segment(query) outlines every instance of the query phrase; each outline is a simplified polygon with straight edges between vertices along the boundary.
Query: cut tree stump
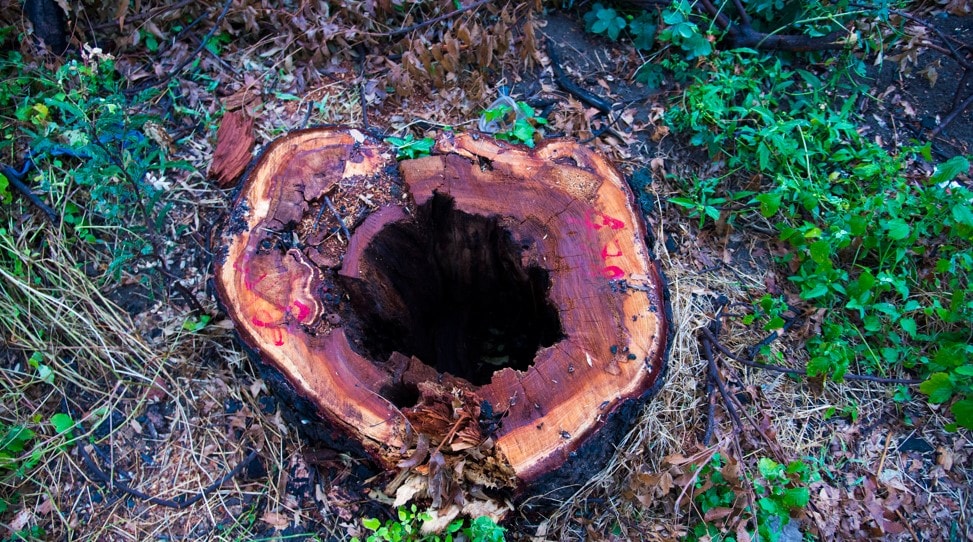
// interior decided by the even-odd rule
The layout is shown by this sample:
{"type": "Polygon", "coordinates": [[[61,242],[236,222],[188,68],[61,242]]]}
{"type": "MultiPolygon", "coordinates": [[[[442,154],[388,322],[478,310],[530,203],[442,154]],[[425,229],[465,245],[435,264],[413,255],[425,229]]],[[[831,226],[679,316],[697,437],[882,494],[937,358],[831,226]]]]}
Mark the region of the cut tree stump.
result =
{"type": "Polygon", "coordinates": [[[219,296],[241,337],[280,378],[290,402],[300,403],[307,426],[325,429],[325,440],[365,451],[385,470],[416,472],[420,480],[390,485],[401,501],[417,495],[445,507],[459,487],[495,488],[512,495],[561,473],[561,479],[597,473],[643,403],[662,382],[670,334],[667,294],[662,276],[645,243],[645,227],[624,179],[606,159],[573,141],[550,140],[531,150],[498,142],[487,136],[446,134],[437,141],[433,156],[397,162],[390,147],[352,128],[320,128],[293,132],[272,143],[255,163],[216,242],[216,285],[219,296]]]}

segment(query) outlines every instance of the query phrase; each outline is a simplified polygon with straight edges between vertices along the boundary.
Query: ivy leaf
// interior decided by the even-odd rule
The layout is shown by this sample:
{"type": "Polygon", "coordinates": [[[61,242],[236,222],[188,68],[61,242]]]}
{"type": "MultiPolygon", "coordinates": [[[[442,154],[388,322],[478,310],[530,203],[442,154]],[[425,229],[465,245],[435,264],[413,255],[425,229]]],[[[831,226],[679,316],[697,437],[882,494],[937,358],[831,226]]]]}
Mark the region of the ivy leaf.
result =
{"type": "Polygon", "coordinates": [[[652,18],[648,13],[644,13],[628,23],[629,30],[633,37],[632,42],[635,48],[643,50],[649,50],[653,47],[657,30],[657,26],[652,18]]]}
{"type": "Polygon", "coordinates": [[[915,338],[917,334],[917,325],[914,319],[910,317],[905,317],[900,319],[899,323],[902,329],[908,333],[910,337],[915,338]]]}
{"type": "Polygon", "coordinates": [[[953,396],[954,387],[949,375],[945,373],[939,372],[933,374],[925,381],[921,384],[919,388],[921,392],[929,396],[929,403],[938,404],[948,401],[953,396]]]}
{"type": "Polygon", "coordinates": [[[699,57],[704,57],[710,55],[713,50],[712,45],[705,35],[694,32],[686,38],[680,46],[686,54],[687,61],[699,57]]]}
{"type": "Polygon", "coordinates": [[[380,519],[375,518],[367,518],[362,520],[363,526],[367,529],[374,532],[378,530],[381,525],[380,519]]]}
{"type": "Polygon", "coordinates": [[[534,139],[535,128],[525,119],[519,119],[515,124],[513,132],[514,137],[522,142],[532,149],[534,146],[534,139]]]}
{"type": "MultiPolygon", "coordinates": [[[[973,228],[973,211],[968,203],[962,202],[952,206],[952,215],[956,222],[973,228]]],[[[0,193],[2,193],[2,183],[0,183],[0,193]]]]}
{"type": "Polygon", "coordinates": [[[769,218],[776,214],[780,207],[781,203],[781,195],[777,193],[766,193],[755,196],[755,200],[760,203],[760,211],[762,216],[769,218]]]}
{"type": "Polygon", "coordinates": [[[7,177],[0,172],[0,203],[7,204],[12,203],[12,195],[8,189],[9,185],[9,181],[7,177]]]}

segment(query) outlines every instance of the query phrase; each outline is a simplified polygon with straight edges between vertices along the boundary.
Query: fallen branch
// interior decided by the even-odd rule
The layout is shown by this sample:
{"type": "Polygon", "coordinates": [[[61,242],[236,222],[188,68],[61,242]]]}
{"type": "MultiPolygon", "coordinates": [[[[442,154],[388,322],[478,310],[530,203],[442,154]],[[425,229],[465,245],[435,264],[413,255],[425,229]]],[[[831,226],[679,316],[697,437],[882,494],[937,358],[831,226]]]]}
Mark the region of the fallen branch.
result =
{"type": "Polygon", "coordinates": [[[53,209],[41,200],[23,181],[27,174],[33,167],[33,162],[29,157],[19,172],[10,166],[0,163],[0,173],[6,177],[11,186],[34,206],[44,213],[44,214],[55,227],[59,222],[59,218],[53,209]]]}
{"type": "Polygon", "coordinates": [[[607,115],[611,113],[613,108],[610,102],[582,88],[569,78],[564,71],[559,57],[556,51],[552,40],[548,38],[546,43],[548,56],[550,60],[552,69],[557,83],[560,88],[603,113],[607,115]]]}
{"type": "Polygon", "coordinates": [[[132,488],[123,482],[114,480],[97,465],[83,444],[79,444],[78,449],[84,464],[98,480],[104,484],[111,490],[118,490],[128,495],[153,504],[176,509],[184,509],[203,499],[207,495],[237,475],[256,458],[259,453],[255,450],[251,451],[236,467],[191,497],[187,498],[166,499],[150,495],[132,488]]]}
{"type": "MultiPolygon", "coordinates": [[[[803,370],[772,365],[741,357],[732,353],[724,346],[718,342],[716,337],[707,327],[700,330],[719,352],[736,361],[750,367],[790,374],[796,376],[807,376],[807,372],[803,370]]],[[[879,377],[867,375],[861,375],[849,373],[842,378],[851,381],[863,381],[888,384],[916,385],[920,384],[924,381],[920,379],[906,379],[879,377]]]]}
{"type": "Polygon", "coordinates": [[[474,10],[492,2],[494,0],[479,0],[479,1],[469,5],[437,17],[403,28],[391,32],[381,33],[373,33],[369,35],[380,37],[388,37],[392,38],[407,34],[461,14],[467,11],[474,10]]]}

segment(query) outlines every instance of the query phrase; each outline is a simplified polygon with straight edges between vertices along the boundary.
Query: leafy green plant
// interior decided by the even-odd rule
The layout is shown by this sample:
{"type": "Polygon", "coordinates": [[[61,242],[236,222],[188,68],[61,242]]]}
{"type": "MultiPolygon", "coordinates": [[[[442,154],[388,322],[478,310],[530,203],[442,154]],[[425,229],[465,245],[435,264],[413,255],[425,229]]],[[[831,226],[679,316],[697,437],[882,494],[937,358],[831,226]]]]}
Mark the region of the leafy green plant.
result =
{"type": "Polygon", "coordinates": [[[585,27],[588,32],[599,35],[603,35],[614,41],[623,36],[631,40],[632,45],[637,49],[648,50],[653,47],[658,26],[654,17],[645,11],[641,11],[637,13],[621,13],[614,8],[606,6],[596,2],[584,16],[585,27]]]}
{"type": "MultiPolygon", "coordinates": [[[[22,470],[25,465],[22,460],[22,456],[35,436],[34,432],[22,426],[18,425],[9,426],[4,424],[0,424],[0,459],[0,473],[4,473],[10,471],[22,470]]],[[[33,468],[29,460],[27,460],[27,468],[33,468]]]]}
{"type": "Polygon", "coordinates": [[[413,134],[409,133],[404,138],[392,137],[388,137],[384,140],[395,148],[397,160],[412,159],[425,156],[429,156],[435,144],[435,139],[428,137],[416,140],[413,134]]]}
{"type": "MultiPolygon", "coordinates": [[[[422,534],[421,529],[422,522],[430,520],[431,516],[426,512],[420,512],[414,503],[409,508],[401,507],[397,510],[397,520],[388,520],[384,523],[375,518],[363,519],[362,524],[371,534],[366,538],[366,542],[453,542],[453,540],[466,540],[472,542],[503,542],[505,530],[488,517],[484,516],[473,519],[469,524],[463,519],[453,520],[441,534],[422,534]]],[[[358,542],[358,538],[353,538],[353,542],[358,542]]]]}
{"type": "Polygon", "coordinates": [[[708,56],[714,51],[709,36],[691,19],[692,7],[688,0],[679,0],[663,11],[662,20],[665,25],[659,33],[657,38],[661,42],[670,43],[679,47],[687,60],[708,56]]]}
{"type": "Polygon", "coordinates": [[[198,317],[192,316],[186,319],[183,323],[183,330],[194,333],[198,332],[205,328],[213,318],[209,315],[203,314],[198,317]]]}
{"type": "Polygon", "coordinates": [[[754,488],[757,498],[757,522],[760,539],[775,542],[780,539],[780,528],[790,522],[791,514],[807,506],[810,498],[808,484],[818,478],[815,472],[802,461],[793,461],[784,466],[768,458],[760,458],[758,462],[759,477],[754,480],[754,488]]]}
{"type": "MultiPolygon", "coordinates": [[[[72,240],[106,256],[108,277],[118,279],[122,270],[155,253],[150,238],[151,231],[160,229],[172,204],[164,201],[166,190],[163,179],[168,171],[194,169],[187,161],[170,159],[158,136],[160,130],[153,130],[153,117],[132,112],[132,104],[148,102],[161,91],[151,89],[134,96],[126,95],[112,57],[95,52],[67,62],[52,71],[42,65],[26,66],[18,53],[9,51],[0,62],[0,74],[5,78],[0,90],[0,109],[13,112],[13,117],[0,128],[8,142],[28,150],[33,167],[25,180],[58,210],[72,240]]],[[[16,149],[9,147],[4,151],[14,158],[16,149]]]]}
{"type": "Polygon", "coordinates": [[[808,70],[788,68],[781,59],[752,50],[721,51],[711,58],[712,71],[695,73],[681,100],[669,110],[668,121],[673,128],[689,135],[691,143],[704,148],[751,187],[756,178],[760,187],[742,205],[728,205],[739,191],[732,176],[723,176],[718,184],[698,179],[675,204],[689,210],[691,217],[716,218],[718,209],[730,224],[762,219],[774,224],[783,253],[778,261],[791,270],[789,278],[808,305],[825,311],[820,333],[808,339],[808,373],[840,380],[849,369],[883,375],[903,369],[912,370],[928,380],[919,388],[934,403],[949,403],[957,425],[973,426],[967,397],[973,392],[973,347],[969,342],[969,322],[973,317],[973,290],[967,277],[973,268],[973,215],[970,190],[950,181],[969,168],[969,159],[959,155],[938,165],[929,178],[914,178],[905,173],[915,160],[931,161],[929,146],[911,146],[894,155],[858,133],[851,108],[858,88],[841,87],[837,76],[826,82],[808,70]],[[840,108],[829,105],[837,92],[843,92],[840,108]]]}
{"type": "Polygon", "coordinates": [[[538,127],[547,124],[547,119],[537,115],[536,111],[524,101],[515,101],[507,96],[507,100],[497,100],[493,107],[483,111],[481,120],[487,125],[495,126],[494,137],[503,140],[523,144],[531,148],[535,146],[536,141],[541,135],[538,127]]]}
{"type": "MultiPolygon", "coordinates": [[[[737,522],[751,520],[756,529],[748,527],[747,531],[750,536],[759,535],[759,539],[775,541],[780,538],[780,529],[790,521],[791,514],[807,506],[810,497],[808,485],[819,478],[816,470],[802,461],[793,461],[785,466],[767,458],[760,458],[757,463],[757,475],[744,474],[733,460],[716,452],[708,462],[699,467],[693,499],[702,517],[736,518],[737,522]],[[751,493],[745,486],[746,481],[752,484],[756,501],[752,502],[751,493]],[[751,502],[756,505],[755,509],[747,503],[751,502]]],[[[720,539],[735,540],[734,536],[725,536],[719,525],[705,519],[694,526],[687,539],[692,540],[720,539]]]]}

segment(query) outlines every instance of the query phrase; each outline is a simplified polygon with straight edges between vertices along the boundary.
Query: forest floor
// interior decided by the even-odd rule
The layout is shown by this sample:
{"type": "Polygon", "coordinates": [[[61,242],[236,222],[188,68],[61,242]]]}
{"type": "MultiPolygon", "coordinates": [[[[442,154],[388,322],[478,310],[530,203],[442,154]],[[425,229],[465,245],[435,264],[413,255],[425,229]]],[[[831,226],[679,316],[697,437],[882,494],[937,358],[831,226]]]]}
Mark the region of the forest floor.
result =
{"type": "MultiPolygon", "coordinates": [[[[36,538],[84,540],[338,540],[365,535],[361,518],[391,518],[382,483],[363,458],[307,445],[283,417],[252,359],[238,343],[213,291],[210,238],[236,194],[206,178],[222,113],[240,102],[255,120],[255,153],[279,135],[303,127],[332,124],[367,127],[389,136],[433,135],[444,128],[473,130],[483,109],[507,86],[510,96],[548,109],[545,135],[576,138],[610,156],[641,193],[653,248],[669,281],[676,332],[666,383],[594,480],[579,480],[573,499],[551,503],[538,495],[510,514],[508,539],[563,540],[749,539],[753,530],[754,481],[765,458],[784,466],[795,460],[815,474],[805,483],[811,500],[793,514],[788,528],[774,530],[785,539],[973,540],[973,440],[968,430],[946,431],[945,409],[913,391],[909,400],[893,401],[894,385],[863,381],[830,382],[745,366],[724,356],[714,360],[741,417],[738,425],[720,394],[712,390],[700,337],[716,318],[723,323],[717,340],[731,352],[746,352],[762,342],[784,366],[803,368],[808,361],[804,342],[816,332],[813,315],[791,312],[794,324],[773,338],[737,316],[768,291],[802,306],[786,267],[775,262],[778,246],[773,231],[710,221],[702,227],[669,199],[686,194],[682,179],[706,176],[723,166],[666,126],[665,113],[678,101],[684,85],[669,79],[650,89],[633,78],[646,59],[633,47],[585,32],[580,9],[526,12],[499,2],[455,17],[473,27],[481,17],[514,33],[507,53],[486,70],[423,81],[408,70],[410,52],[386,36],[358,46],[338,21],[312,9],[275,10],[238,0],[218,19],[223,2],[143,6],[139,13],[90,12],[77,34],[88,46],[85,63],[110,54],[124,86],[157,85],[165,90],[153,102],[131,105],[162,125],[145,136],[167,147],[167,158],[192,165],[152,178],[171,205],[153,235],[163,263],[135,258],[114,281],[91,279],[106,274],[104,260],[87,261],[79,248],[61,277],[67,315],[51,310],[52,317],[93,323],[90,338],[77,337],[53,324],[32,343],[12,325],[0,349],[5,393],[2,418],[6,427],[32,419],[41,453],[28,471],[4,471],[0,517],[5,539],[47,533],[36,538]],[[617,118],[603,134],[604,115],[558,85],[545,44],[549,38],[569,79],[615,106],[617,118]],[[76,341],[63,349],[51,346],[52,361],[31,364],[45,337],[63,333],[76,341]],[[67,441],[51,414],[66,413],[83,439],[67,441]],[[24,376],[40,366],[54,369],[51,381],[24,376]],[[527,16],[536,45],[527,48],[520,34],[527,16]],[[85,351],[102,352],[98,368],[85,368],[85,351]],[[703,494],[724,503],[702,509],[703,494]],[[50,418],[58,432],[39,428],[50,418]]],[[[907,74],[898,63],[868,58],[869,72],[861,78],[874,98],[855,105],[860,132],[894,152],[915,139],[926,141],[930,131],[973,87],[948,55],[926,48],[907,74]]],[[[937,158],[973,154],[973,116],[967,109],[932,140],[937,158]]],[[[52,227],[18,197],[19,211],[5,210],[3,234],[31,238],[52,227]]],[[[943,17],[936,22],[959,41],[973,42],[973,15],[943,17]]],[[[25,63],[55,66],[64,61],[43,58],[28,40],[18,43],[25,63]]],[[[2,161],[23,164],[25,148],[5,147],[2,161]]],[[[37,251],[37,262],[47,261],[56,251],[37,251]]]]}

